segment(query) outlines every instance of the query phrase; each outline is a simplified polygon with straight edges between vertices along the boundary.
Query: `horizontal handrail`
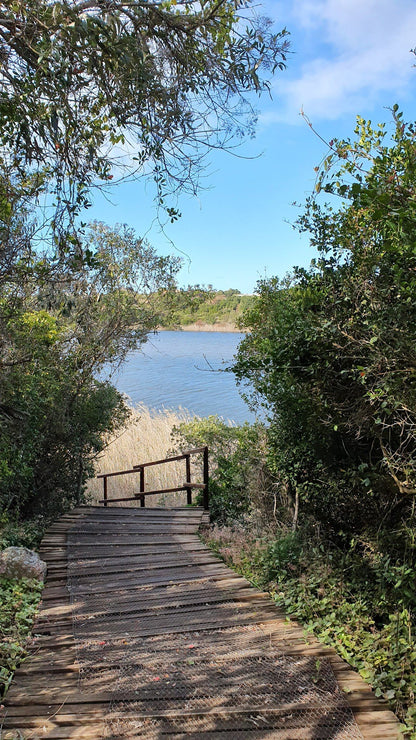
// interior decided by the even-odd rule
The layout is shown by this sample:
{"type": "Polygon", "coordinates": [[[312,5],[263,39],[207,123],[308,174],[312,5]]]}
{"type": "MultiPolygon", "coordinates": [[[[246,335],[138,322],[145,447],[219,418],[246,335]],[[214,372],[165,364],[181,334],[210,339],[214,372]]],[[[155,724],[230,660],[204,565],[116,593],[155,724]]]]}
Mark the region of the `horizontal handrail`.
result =
{"type": "Polygon", "coordinates": [[[201,447],[190,450],[186,453],[154,461],[134,465],[131,469],[129,469],[102,474],[96,476],[97,479],[107,478],[116,476],[130,474],[139,472],[140,468],[148,467],[160,464],[186,459],[187,456],[193,454],[199,454],[204,452],[205,448],[201,447]]]}
{"type": "Polygon", "coordinates": [[[187,488],[191,486],[184,485],[180,486],[167,488],[143,492],[139,492],[135,494],[134,493],[135,498],[139,498],[144,495],[146,496],[151,495],[153,495],[161,493],[167,493],[187,490],[187,488]]]}
{"type": "Polygon", "coordinates": [[[202,448],[197,448],[190,450],[186,453],[183,453],[179,455],[166,458],[159,460],[138,464],[133,466],[133,469],[138,469],[166,463],[176,461],[183,459],[187,459],[188,455],[202,453],[204,452],[205,448],[201,447],[202,448]]]}
{"type": "Polygon", "coordinates": [[[190,487],[188,486],[179,486],[175,487],[150,491],[134,493],[133,497],[114,499],[100,499],[99,503],[109,502],[130,501],[135,500],[139,500],[145,496],[174,492],[185,491],[190,487]]]}
{"type": "Polygon", "coordinates": [[[133,468],[131,469],[102,474],[97,475],[96,478],[99,479],[106,478],[133,473],[137,473],[139,472],[137,469],[133,468]]]}
{"type": "Polygon", "coordinates": [[[99,503],[104,503],[105,501],[112,502],[135,500],[142,498],[144,496],[148,496],[158,494],[174,492],[185,491],[191,488],[201,490],[205,490],[207,484],[202,484],[189,482],[185,482],[182,486],[175,487],[135,493],[133,497],[116,499],[103,499],[99,500],[99,503]]]}
{"type": "Polygon", "coordinates": [[[134,497],[113,498],[111,499],[106,498],[98,500],[98,503],[105,505],[103,506],[108,506],[108,504],[115,503],[130,501],[136,501],[138,500],[135,495],[134,497]]]}
{"type": "Polygon", "coordinates": [[[187,491],[187,503],[192,504],[192,489],[198,489],[203,491],[203,501],[204,509],[208,510],[209,499],[208,488],[208,447],[194,448],[182,454],[154,461],[138,464],[129,469],[100,474],[96,477],[103,480],[104,490],[104,498],[98,501],[106,506],[110,503],[116,503],[124,501],[140,500],[141,506],[145,506],[145,496],[182,491],[187,491]],[[175,487],[150,491],[145,491],[144,470],[147,467],[164,464],[184,459],[186,462],[186,477],[187,479],[183,485],[175,487]],[[108,499],[108,493],[107,478],[123,475],[128,475],[133,473],[140,474],[140,492],[136,493],[133,497],[108,499]],[[190,459],[191,455],[203,453],[203,477],[204,483],[192,483],[191,478],[191,470],[190,459]]]}

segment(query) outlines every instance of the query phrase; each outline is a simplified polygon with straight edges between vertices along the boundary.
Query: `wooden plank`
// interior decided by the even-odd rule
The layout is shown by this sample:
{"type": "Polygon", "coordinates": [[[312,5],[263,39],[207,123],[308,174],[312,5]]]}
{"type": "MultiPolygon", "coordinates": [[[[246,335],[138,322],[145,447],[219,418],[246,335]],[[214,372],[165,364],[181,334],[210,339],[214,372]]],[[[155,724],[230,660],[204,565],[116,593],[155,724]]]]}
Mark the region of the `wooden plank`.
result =
{"type": "MultiPolygon", "coordinates": [[[[105,519],[102,520],[103,524],[95,521],[90,521],[82,522],[82,531],[86,533],[90,532],[93,533],[97,530],[97,526],[105,531],[111,530],[111,527],[120,526],[126,531],[138,529],[143,530],[150,526],[160,525],[162,521],[166,522],[167,529],[174,528],[180,526],[188,526],[197,529],[201,518],[199,515],[194,517],[187,517],[179,514],[173,517],[165,518],[157,516],[150,516],[145,519],[137,520],[126,519],[121,521],[116,519],[109,521],[105,519]]],[[[75,522],[73,527],[68,528],[67,522],[61,525],[57,525],[48,530],[47,535],[67,533],[69,528],[79,532],[80,528],[75,522]]]]}
{"type": "MultiPolygon", "coordinates": [[[[185,553],[176,552],[174,553],[162,553],[158,555],[151,553],[137,554],[133,551],[129,558],[118,558],[106,557],[102,559],[94,559],[93,562],[89,560],[78,565],[73,562],[72,569],[76,568],[77,578],[92,575],[98,575],[103,577],[103,571],[106,575],[113,573],[147,570],[152,570],[157,568],[164,567],[168,564],[172,567],[177,567],[181,564],[222,563],[220,559],[209,550],[204,549],[185,553]]],[[[68,571],[68,567],[56,567],[50,567],[48,572],[49,580],[67,576],[68,571]]],[[[68,562],[68,566],[72,564],[68,562]]]]}
{"type": "MultiPolygon", "coordinates": [[[[199,628],[202,620],[212,622],[212,614],[215,613],[215,621],[226,624],[229,619],[233,620],[237,615],[239,619],[255,620],[259,618],[259,612],[261,608],[261,618],[275,617],[275,613],[272,607],[267,607],[262,603],[238,602],[215,603],[215,611],[211,605],[191,608],[189,604],[181,606],[150,608],[146,610],[136,610],[132,604],[130,610],[109,615],[105,614],[100,616],[86,615],[80,618],[79,623],[83,628],[88,621],[89,634],[92,639],[98,635],[102,634],[104,624],[106,629],[110,629],[112,624],[115,629],[142,635],[144,625],[151,624],[151,634],[157,634],[160,627],[170,627],[188,628],[192,624],[199,628]],[[180,624],[176,625],[177,620],[180,620],[180,624]],[[223,606],[223,611],[219,608],[223,606]]],[[[69,634],[72,627],[72,619],[64,620],[40,624],[37,629],[37,635],[44,635],[55,634],[69,634]]]]}
{"type": "MultiPolygon", "coordinates": [[[[25,737],[75,738],[96,739],[109,730],[106,720],[114,694],[107,685],[107,671],[119,669],[122,646],[121,636],[125,631],[129,635],[122,664],[136,666],[139,654],[143,665],[153,665],[155,644],[151,641],[160,636],[166,660],[177,661],[177,640],[188,639],[197,645],[201,640],[211,642],[214,660],[217,640],[228,649],[260,660],[267,645],[294,660],[320,657],[330,661],[340,689],[346,689],[345,700],[353,712],[365,740],[391,740],[398,737],[398,721],[384,704],[378,701],[367,684],[331,649],[320,644],[276,608],[268,595],[253,589],[245,579],[233,573],[202,545],[196,533],[204,514],[202,510],[177,507],[169,511],[161,509],[79,507],[49,529],[42,543],[42,553],[50,567],[36,629],[39,635],[33,642],[32,655],[23,665],[7,698],[7,716],[4,728],[22,732],[25,737]],[[82,692],[78,682],[79,666],[75,656],[79,645],[72,632],[72,618],[79,599],[82,610],[82,635],[104,660],[95,660],[96,673],[90,680],[82,679],[82,692]],[[73,591],[74,603],[70,605],[67,581],[69,571],[76,587],[73,591]],[[67,555],[76,552],[83,562],[74,569],[74,561],[67,555]],[[108,641],[102,636],[102,629],[108,630],[108,641]],[[111,643],[113,626],[116,641],[111,643]]],[[[112,712],[114,719],[154,717],[174,716],[182,721],[181,737],[186,737],[196,716],[213,717],[214,729],[209,738],[215,737],[216,717],[221,718],[221,738],[233,737],[236,731],[243,737],[252,724],[240,707],[215,707],[189,713],[177,698],[175,708],[162,713],[129,711],[128,704],[119,714],[112,712]]],[[[299,713],[303,708],[297,702],[292,708],[291,726],[279,731],[279,740],[317,739],[313,727],[306,727],[299,713]]],[[[230,673],[225,683],[235,691],[243,676],[230,673]]],[[[335,737],[331,722],[322,724],[322,737],[335,737]]],[[[149,685],[146,690],[151,706],[157,705],[149,685]]],[[[197,731],[198,740],[209,736],[205,730],[197,731]]],[[[266,711],[254,703],[248,711],[266,711]]],[[[124,697],[133,701],[138,697],[134,691],[124,697]]],[[[203,675],[204,658],[199,664],[199,675],[203,675]]],[[[172,686],[171,693],[175,697],[179,691],[172,686]]],[[[127,729],[123,737],[134,737],[127,729]]],[[[279,709],[285,708],[276,696],[279,709]]]]}
{"type": "MultiPolygon", "coordinates": [[[[252,591],[238,582],[234,589],[227,591],[218,588],[215,593],[205,591],[192,592],[188,595],[181,592],[174,596],[168,596],[163,593],[154,593],[146,594],[146,599],[140,602],[140,608],[132,601],[131,596],[118,597],[115,602],[111,596],[107,602],[103,602],[103,610],[107,612],[111,609],[114,614],[120,614],[124,611],[134,610],[138,613],[147,611],[151,609],[176,609],[183,605],[190,604],[196,605],[200,603],[209,604],[214,604],[226,601],[257,602],[261,604],[265,603],[271,605],[270,599],[264,602],[262,595],[252,591]]],[[[61,616],[72,616],[73,610],[72,605],[61,605],[42,610],[39,615],[40,621],[55,619],[58,624],[61,616]]],[[[102,612],[92,610],[89,614],[95,616],[102,612]]]]}
{"type": "MultiPolygon", "coordinates": [[[[247,709],[241,707],[223,706],[219,705],[214,707],[207,707],[202,713],[200,709],[188,709],[184,707],[179,707],[175,710],[149,710],[138,713],[134,706],[130,710],[128,706],[122,711],[114,708],[111,714],[116,719],[141,717],[151,719],[159,719],[170,718],[185,719],[195,717],[212,715],[226,717],[238,713],[243,716],[251,715],[253,708],[247,709]]],[[[98,713],[109,711],[107,702],[83,703],[77,703],[68,698],[65,702],[50,705],[50,709],[47,715],[43,704],[34,705],[33,710],[37,716],[50,716],[54,714],[58,717],[67,718],[73,720],[77,717],[82,717],[85,722],[94,721],[98,713]]],[[[270,714],[284,715],[288,713],[311,711],[322,709],[322,703],[306,702],[298,702],[294,703],[280,702],[278,708],[261,707],[262,713],[266,716],[270,714]]],[[[13,713],[8,716],[30,718],[30,709],[25,705],[20,705],[10,709],[13,713]]],[[[367,711],[368,725],[374,718],[374,713],[367,711]]],[[[389,720],[384,724],[390,724],[389,720]]]]}

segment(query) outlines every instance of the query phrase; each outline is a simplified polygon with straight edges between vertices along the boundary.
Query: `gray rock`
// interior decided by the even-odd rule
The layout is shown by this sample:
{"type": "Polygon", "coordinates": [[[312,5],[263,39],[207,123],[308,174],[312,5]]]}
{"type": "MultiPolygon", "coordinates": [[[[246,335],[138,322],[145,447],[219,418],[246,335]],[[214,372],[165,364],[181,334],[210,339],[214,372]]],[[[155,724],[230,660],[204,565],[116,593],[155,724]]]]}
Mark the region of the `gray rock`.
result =
{"type": "Polygon", "coordinates": [[[0,553],[0,577],[13,579],[26,578],[44,580],[46,575],[47,567],[46,563],[33,551],[23,547],[12,547],[7,548],[0,553]]]}

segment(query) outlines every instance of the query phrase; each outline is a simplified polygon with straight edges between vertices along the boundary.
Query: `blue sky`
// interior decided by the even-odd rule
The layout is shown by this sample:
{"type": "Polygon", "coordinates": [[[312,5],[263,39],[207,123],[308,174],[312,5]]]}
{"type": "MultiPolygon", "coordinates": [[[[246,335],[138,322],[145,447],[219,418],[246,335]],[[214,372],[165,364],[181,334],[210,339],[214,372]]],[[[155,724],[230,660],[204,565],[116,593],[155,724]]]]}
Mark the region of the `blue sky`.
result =
{"type": "Polygon", "coordinates": [[[377,123],[391,119],[387,108],[398,102],[407,121],[416,119],[416,58],[409,51],[416,46],[416,0],[265,0],[257,4],[257,10],[275,19],[277,30],[286,26],[292,37],[287,70],[277,75],[272,83],[272,100],[262,97],[257,106],[260,114],[257,136],[238,150],[239,158],[225,153],[214,153],[207,162],[206,187],[196,199],[184,195],[178,203],[183,218],[162,230],[155,217],[152,187],[141,182],[119,185],[112,190],[109,200],[98,194],[88,216],[109,223],[127,223],[135,228],[138,235],[145,236],[162,253],[184,253],[184,263],[180,276],[181,284],[212,284],[217,289],[236,288],[246,293],[252,293],[259,278],[285,274],[294,265],[307,266],[314,255],[305,236],[299,236],[291,226],[298,212],[292,203],[303,202],[314,186],[315,167],[326,153],[325,146],[313,133],[300,115],[301,108],[326,140],[352,135],[357,113],[377,123]]]}

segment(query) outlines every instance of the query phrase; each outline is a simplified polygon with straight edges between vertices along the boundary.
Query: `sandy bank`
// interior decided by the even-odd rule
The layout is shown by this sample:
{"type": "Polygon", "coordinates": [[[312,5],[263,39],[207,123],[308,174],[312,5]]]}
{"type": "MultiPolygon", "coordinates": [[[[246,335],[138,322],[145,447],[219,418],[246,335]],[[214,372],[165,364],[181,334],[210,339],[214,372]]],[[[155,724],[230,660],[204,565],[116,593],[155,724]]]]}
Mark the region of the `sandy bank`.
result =
{"type": "Polygon", "coordinates": [[[159,331],[177,330],[181,331],[196,332],[212,332],[235,333],[245,333],[241,329],[237,328],[234,324],[225,322],[224,323],[208,324],[201,322],[195,322],[197,323],[181,326],[176,329],[171,329],[164,327],[159,328],[159,331]]]}

